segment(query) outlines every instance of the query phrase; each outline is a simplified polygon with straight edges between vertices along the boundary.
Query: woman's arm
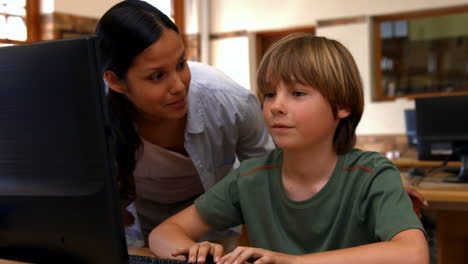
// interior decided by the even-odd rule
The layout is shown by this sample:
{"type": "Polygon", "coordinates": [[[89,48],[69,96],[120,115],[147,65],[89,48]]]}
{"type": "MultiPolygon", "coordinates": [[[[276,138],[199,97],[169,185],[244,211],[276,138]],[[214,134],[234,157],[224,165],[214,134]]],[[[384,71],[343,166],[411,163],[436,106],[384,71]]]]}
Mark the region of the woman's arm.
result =
{"type": "Polygon", "coordinates": [[[422,205],[426,207],[428,206],[428,202],[425,200],[424,196],[415,189],[413,187],[407,186],[403,186],[405,190],[408,194],[409,195],[413,205],[413,209],[418,216],[419,217],[421,218],[422,217],[421,210],[420,211],[421,205],[422,205]]]}
{"type": "Polygon", "coordinates": [[[192,205],[166,220],[155,228],[149,235],[149,244],[151,251],[159,257],[164,258],[172,258],[185,253],[184,249],[189,249],[197,242],[194,242],[212,229],[212,228],[203,218],[194,205],[192,205]]]}
{"type": "Polygon", "coordinates": [[[390,241],[376,243],[350,248],[331,251],[297,256],[283,254],[262,249],[250,248],[238,248],[229,254],[225,255],[218,264],[231,264],[235,262],[240,263],[250,258],[256,259],[254,264],[339,264],[343,263],[352,264],[429,264],[429,255],[427,243],[423,232],[417,229],[410,229],[396,234],[390,241]]]}

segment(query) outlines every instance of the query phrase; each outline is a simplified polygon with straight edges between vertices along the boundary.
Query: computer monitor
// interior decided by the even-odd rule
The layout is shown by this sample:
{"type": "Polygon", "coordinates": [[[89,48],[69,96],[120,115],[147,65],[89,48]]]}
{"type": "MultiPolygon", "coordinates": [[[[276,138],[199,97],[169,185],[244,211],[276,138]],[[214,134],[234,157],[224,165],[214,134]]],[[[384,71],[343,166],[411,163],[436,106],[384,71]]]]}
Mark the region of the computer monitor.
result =
{"type": "Polygon", "coordinates": [[[406,130],[408,145],[411,146],[417,146],[417,142],[416,123],[416,117],[415,110],[413,109],[405,109],[404,112],[405,120],[406,130]]]}
{"type": "Polygon", "coordinates": [[[128,263],[124,231],[120,214],[117,184],[109,140],[103,81],[96,58],[95,37],[16,45],[0,48],[0,258],[37,263],[128,263]]]}
{"type": "Polygon", "coordinates": [[[416,99],[416,112],[417,132],[418,142],[417,146],[418,150],[418,156],[420,160],[462,160],[462,165],[457,177],[447,180],[458,182],[468,182],[468,123],[468,95],[460,95],[456,96],[430,97],[416,99]]]}

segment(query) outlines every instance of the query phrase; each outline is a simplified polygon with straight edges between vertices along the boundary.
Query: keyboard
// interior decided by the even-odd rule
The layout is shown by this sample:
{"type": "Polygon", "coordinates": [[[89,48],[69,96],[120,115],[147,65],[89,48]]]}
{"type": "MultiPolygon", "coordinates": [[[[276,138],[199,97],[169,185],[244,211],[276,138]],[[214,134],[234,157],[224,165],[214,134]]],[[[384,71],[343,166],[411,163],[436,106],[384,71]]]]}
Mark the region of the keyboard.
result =
{"type": "MultiPolygon", "coordinates": [[[[189,264],[188,262],[176,260],[166,259],[156,258],[147,256],[129,255],[129,263],[132,264],[189,264]]],[[[212,257],[207,257],[205,264],[215,264],[213,261],[212,257]]],[[[193,264],[194,263],[190,263],[191,264],[193,264]]]]}

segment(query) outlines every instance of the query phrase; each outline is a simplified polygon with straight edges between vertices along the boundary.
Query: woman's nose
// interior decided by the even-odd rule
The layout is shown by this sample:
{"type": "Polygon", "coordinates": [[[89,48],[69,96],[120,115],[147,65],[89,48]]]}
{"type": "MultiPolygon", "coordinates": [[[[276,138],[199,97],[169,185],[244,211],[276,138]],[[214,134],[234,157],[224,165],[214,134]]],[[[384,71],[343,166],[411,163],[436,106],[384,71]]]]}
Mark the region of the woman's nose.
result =
{"type": "Polygon", "coordinates": [[[175,73],[173,78],[173,82],[170,86],[169,92],[172,94],[176,94],[186,90],[186,85],[182,77],[179,73],[175,73]]]}

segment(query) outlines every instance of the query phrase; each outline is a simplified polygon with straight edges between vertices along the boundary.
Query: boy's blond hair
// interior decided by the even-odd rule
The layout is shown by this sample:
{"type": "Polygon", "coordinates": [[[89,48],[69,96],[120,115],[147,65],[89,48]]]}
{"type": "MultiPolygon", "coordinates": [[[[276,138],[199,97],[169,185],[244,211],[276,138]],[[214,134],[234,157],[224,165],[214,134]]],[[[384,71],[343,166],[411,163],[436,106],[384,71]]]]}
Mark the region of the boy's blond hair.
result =
{"type": "Polygon", "coordinates": [[[364,105],[362,82],[355,62],[349,51],[337,41],[304,33],[294,33],[283,38],[271,46],[265,54],[260,64],[257,79],[258,89],[263,93],[269,87],[277,85],[281,80],[287,83],[296,82],[311,86],[318,90],[328,101],[335,117],[339,109],[346,109],[350,111],[350,115],[340,121],[334,135],[333,143],[335,152],[341,154],[348,152],[353,148],[356,142],[355,130],[362,116],[364,105]]]}

